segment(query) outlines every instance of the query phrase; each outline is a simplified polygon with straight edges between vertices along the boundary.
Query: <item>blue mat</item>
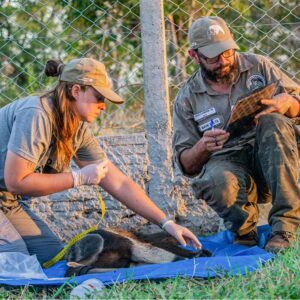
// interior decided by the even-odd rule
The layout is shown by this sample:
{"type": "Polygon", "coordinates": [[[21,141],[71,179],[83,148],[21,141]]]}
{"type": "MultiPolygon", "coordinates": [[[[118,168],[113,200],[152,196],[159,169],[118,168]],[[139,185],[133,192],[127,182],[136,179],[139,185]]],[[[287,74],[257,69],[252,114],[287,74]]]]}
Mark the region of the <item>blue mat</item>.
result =
{"type": "Polygon", "coordinates": [[[96,278],[102,281],[106,285],[123,282],[127,280],[157,279],[164,278],[173,278],[178,276],[189,277],[199,277],[204,278],[221,277],[225,275],[243,275],[247,272],[253,272],[264,263],[272,258],[273,254],[266,252],[262,248],[271,232],[269,225],[258,226],[259,242],[259,246],[251,247],[233,244],[233,234],[228,230],[206,238],[199,238],[204,248],[209,250],[213,253],[213,257],[205,257],[163,264],[155,264],[117,270],[112,272],[78,276],[73,278],[65,278],[63,277],[67,268],[66,261],[61,261],[48,269],[44,270],[49,280],[33,279],[28,279],[0,278],[0,284],[16,286],[29,285],[36,285],[53,286],[60,285],[68,281],[72,284],[78,284],[87,279],[92,278],[96,278]]]}

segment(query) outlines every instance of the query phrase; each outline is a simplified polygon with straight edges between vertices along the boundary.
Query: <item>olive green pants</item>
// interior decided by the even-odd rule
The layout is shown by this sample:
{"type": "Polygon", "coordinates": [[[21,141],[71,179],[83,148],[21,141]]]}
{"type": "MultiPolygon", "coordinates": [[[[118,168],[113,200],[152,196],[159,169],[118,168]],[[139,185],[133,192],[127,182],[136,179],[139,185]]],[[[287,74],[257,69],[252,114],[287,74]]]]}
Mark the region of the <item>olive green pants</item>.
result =
{"type": "Polygon", "coordinates": [[[7,192],[0,191],[0,252],[21,252],[25,254],[36,255],[40,263],[44,263],[54,257],[62,248],[62,244],[60,240],[40,218],[31,211],[24,200],[7,192]]]}
{"type": "Polygon", "coordinates": [[[254,147],[249,144],[244,146],[242,150],[234,150],[228,153],[212,156],[206,164],[200,175],[194,179],[192,184],[196,197],[204,199],[224,220],[225,226],[232,231],[242,235],[247,233],[256,227],[259,214],[257,203],[272,202],[272,207],[269,214],[268,221],[272,227],[272,231],[283,231],[294,232],[300,227],[300,187],[298,182],[299,150],[300,135],[299,130],[294,124],[292,120],[274,112],[261,118],[257,127],[254,147]]]}

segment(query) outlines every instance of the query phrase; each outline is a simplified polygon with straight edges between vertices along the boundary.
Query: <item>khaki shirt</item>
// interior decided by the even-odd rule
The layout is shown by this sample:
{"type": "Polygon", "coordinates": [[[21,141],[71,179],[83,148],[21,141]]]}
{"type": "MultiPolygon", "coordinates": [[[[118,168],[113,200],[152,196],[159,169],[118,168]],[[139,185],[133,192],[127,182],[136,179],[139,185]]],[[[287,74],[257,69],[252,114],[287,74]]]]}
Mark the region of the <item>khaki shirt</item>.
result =
{"type": "MultiPolygon", "coordinates": [[[[212,119],[215,128],[223,128],[230,116],[232,106],[236,103],[238,99],[256,89],[278,81],[280,82],[275,95],[284,92],[294,95],[299,99],[299,85],[291,79],[265,57],[253,54],[236,53],[239,69],[238,74],[232,86],[229,94],[221,94],[213,89],[203,80],[200,69],[194,73],[184,85],[179,92],[174,103],[173,120],[173,150],[175,159],[180,169],[182,169],[179,159],[181,152],[186,149],[193,147],[203,135],[205,131],[210,130],[210,123],[212,119]]],[[[247,143],[254,143],[255,129],[254,129],[241,137],[236,144],[229,148],[225,148],[213,154],[216,155],[236,149],[240,149],[247,143]]]]}

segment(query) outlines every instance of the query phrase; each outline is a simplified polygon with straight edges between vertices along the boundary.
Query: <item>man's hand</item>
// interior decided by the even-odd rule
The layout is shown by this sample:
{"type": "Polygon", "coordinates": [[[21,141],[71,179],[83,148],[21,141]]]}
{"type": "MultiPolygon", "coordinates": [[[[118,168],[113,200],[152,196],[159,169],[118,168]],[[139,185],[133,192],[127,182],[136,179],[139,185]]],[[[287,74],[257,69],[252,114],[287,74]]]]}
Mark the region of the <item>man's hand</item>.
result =
{"type": "Polygon", "coordinates": [[[203,144],[205,145],[205,149],[209,152],[214,152],[222,149],[224,144],[228,139],[230,134],[225,131],[226,130],[218,129],[212,129],[214,130],[209,130],[205,132],[204,133],[202,139],[203,144]]]}
{"type": "Polygon", "coordinates": [[[203,166],[207,161],[212,153],[219,150],[223,148],[224,144],[228,139],[230,134],[224,130],[220,129],[212,129],[214,130],[209,130],[205,132],[200,140],[191,148],[183,150],[179,158],[185,173],[190,175],[194,175],[200,172],[203,166]]]}
{"type": "Polygon", "coordinates": [[[265,99],[261,100],[261,104],[269,106],[267,108],[255,116],[256,119],[259,119],[261,116],[269,114],[274,112],[289,116],[290,117],[295,117],[298,115],[299,111],[299,102],[294,98],[288,94],[284,93],[282,93],[273,97],[273,99],[265,99]]]}

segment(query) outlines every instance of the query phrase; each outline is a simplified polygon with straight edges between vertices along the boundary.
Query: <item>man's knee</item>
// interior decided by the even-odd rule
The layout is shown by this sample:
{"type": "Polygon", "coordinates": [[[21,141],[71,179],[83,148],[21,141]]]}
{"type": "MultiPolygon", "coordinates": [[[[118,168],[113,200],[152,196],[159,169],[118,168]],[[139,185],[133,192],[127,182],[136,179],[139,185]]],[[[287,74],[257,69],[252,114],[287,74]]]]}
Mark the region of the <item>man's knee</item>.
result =
{"type": "Polygon", "coordinates": [[[263,116],[259,118],[259,119],[257,127],[257,133],[266,137],[270,137],[279,132],[284,136],[286,133],[286,131],[293,133],[294,131],[292,123],[290,119],[285,116],[278,113],[272,113],[263,116]]]}
{"type": "Polygon", "coordinates": [[[291,120],[283,115],[277,113],[273,113],[261,117],[258,124],[256,134],[256,142],[259,147],[260,151],[264,153],[268,153],[273,151],[282,151],[282,149],[286,149],[283,151],[288,151],[297,152],[296,134],[291,120]]]}
{"type": "Polygon", "coordinates": [[[203,176],[200,180],[198,180],[193,183],[193,187],[196,197],[199,198],[204,199],[209,205],[218,210],[222,210],[228,208],[232,206],[236,200],[239,189],[239,185],[238,178],[232,172],[218,169],[217,172],[209,172],[203,176]]]}
{"type": "Polygon", "coordinates": [[[288,123],[288,121],[289,119],[285,116],[279,113],[270,113],[259,118],[258,127],[262,126],[267,127],[274,127],[272,126],[277,125],[281,126],[283,122],[284,123],[288,123]]]}
{"type": "MultiPolygon", "coordinates": [[[[276,113],[272,113],[261,117],[257,127],[256,142],[259,148],[258,149],[260,157],[264,157],[267,162],[269,153],[273,153],[280,161],[276,163],[280,163],[282,156],[283,151],[287,157],[297,165],[298,161],[298,152],[296,138],[296,133],[292,121],[288,118],[280,114],[276,113]]],[[[264,165],[264,159],[262,159],[260,164],[264,165]]]]}

